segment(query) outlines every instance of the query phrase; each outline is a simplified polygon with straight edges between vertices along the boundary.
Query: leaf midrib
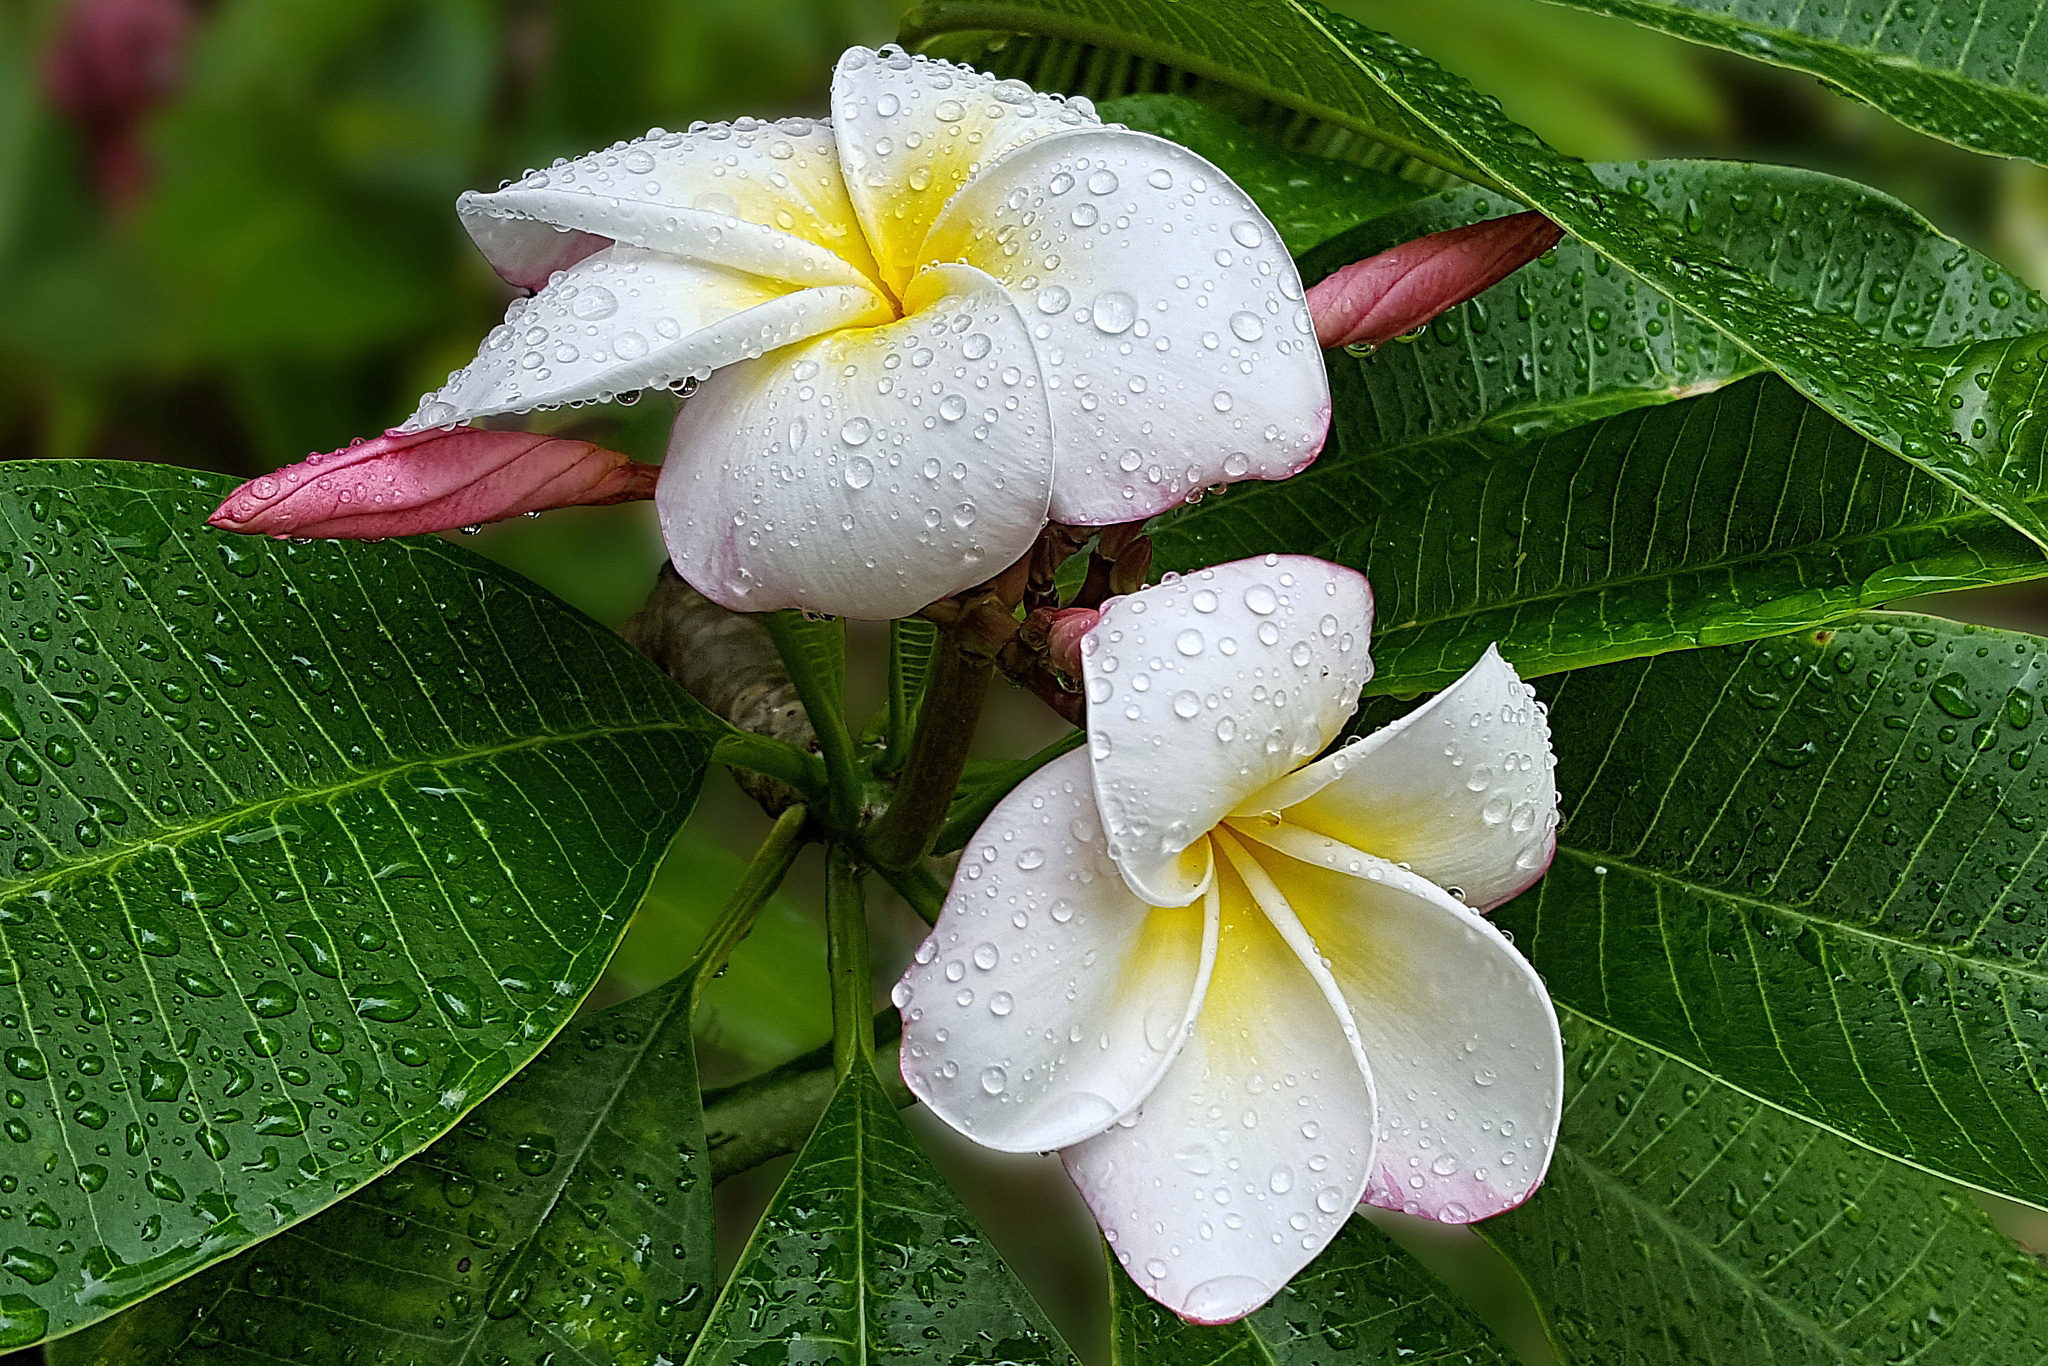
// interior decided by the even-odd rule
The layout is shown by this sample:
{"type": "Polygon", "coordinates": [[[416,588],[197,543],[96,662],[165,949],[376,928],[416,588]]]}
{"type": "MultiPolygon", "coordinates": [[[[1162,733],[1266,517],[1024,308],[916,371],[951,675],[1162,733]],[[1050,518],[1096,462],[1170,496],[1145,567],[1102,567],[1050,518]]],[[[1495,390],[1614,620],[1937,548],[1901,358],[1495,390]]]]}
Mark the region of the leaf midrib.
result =
{"type": "MultiPolygon", "coordinates": [[[[1959,510],[1951,515],[1899,524],[1847,537],[1825,538],[1692,565],[1603,578],[1597,582],[1502,598],[1462,610],[1409,618],[1386,628],[1381,637],[1469,619],[1487,613],[1593,596],[1614,589],[1635,587],[1704,573],[1751,567],[1808,551],[1858,547],[1874,541],[1919,533],[1950,531],[1959,527],[1978,530],[2007,525],[1989,512],[1959,510]]],[[[2048,491],[2036,491],[2024,500],[2031,505],[2048,505],[2048,491]]],[[[1854,614],[1868,604],[1852,603],[1844,606],[1842,615],[1854,614]]],[[[2048,561],[2043,561],[2036,576],[2048,574],[2048,561]]],[[[1890,569],[1906,568],[1912,560],[1894,563],[1890,569]]]]}
{"type": "MultiPolygon", "coordinates": [[[[562,1175],[526,1239],[507,1254],[515,1265],[534,1240],[538,1239],[562,1204],[574,1176],[622,1097],[631,1091],[637,1071],[679,1011],[689,1014],[694,1000],[695,986],[694,980],[677,991],[669,1003],[649,1025],[631,1059],[626,1064],[570,1160],[562,1165],[562,1175]]],[[[469,1362],[479,1340],[493,1322],[489,1314],[480,1315],[469,1337],[463,1342],[456,1366],[469,1362]]],[[[590,1360],[576,1345],[557,1332],[554,1338],[582,1360],[590,1360]]],[[[545,1328],[531,1313],[521,1313],[528,1323],[545,1328]]]]}
{"type": "MultiPolygon", "coordinates": [[[[1610,874],[1618,869],[1637,877],[1739,907],[1757,909],[1813,927],[1818,931],[1831,931],[1907,955],[1920,955],[1963,970],[1977,970],[2048,986],[2048,970],[1965,954],[1856,926],[1788,905],[1711,887],[1610,854],[1569,847],[1560,842],[1556,855],[1588,865],[1606,868],[1610,874]]],[[[1612,1028],[1602,1020],[1602,1028],[1612,1028]]]]}
{"type": "MultiPolygon", "coordinates": [[[[1783,34],[1810,48],[1860,62],[1879,62],[1979,95],[1990,92],[2048,110],[2048,100],[2032,96],[2020,87],[1965,75],[1958,69],[1926,65],[1915,53],[1856,47],[1831,37],[1816,35],[1782,25],[1744,24],[1722,15],[1660,0],[1620,0],[1607,6],[1580,0],[1546,0],[1555,5],[1637,21],[1627,10],[1644,10],[1674,17],[1718,33],[1736,35],[1747,32],[1783,34]]],[[[1724,49],[1770,65],[1796,70],[1802,68],[1760,52],[1734,39],[1724,49]]],[[[1826,79],[1853,89],[1839,72],[1829,72],[1826,79]]]]}
{"type": "Polygon", "coordinates": [[[196,839],[246,823],[252,818],[372,789],[414,772],[488,761],[506,755],[627,735],[671,733],[700,733],[700,728],[684,720],[669,719],[602,726],[571,732],[547,732],[495,745],[478,747],[443,756],[429,756],[378,769],[362,771],[347,780],[322,786],[292,788],[277,796],[240,806],[222,815],[183,824],[157,827],[154,834],[111,845],[104,853],[66,861],[43,875],[0,882],[0,901],[52,890],[79,878],[102,872],[152,850],[182,847],[196,839]]]}

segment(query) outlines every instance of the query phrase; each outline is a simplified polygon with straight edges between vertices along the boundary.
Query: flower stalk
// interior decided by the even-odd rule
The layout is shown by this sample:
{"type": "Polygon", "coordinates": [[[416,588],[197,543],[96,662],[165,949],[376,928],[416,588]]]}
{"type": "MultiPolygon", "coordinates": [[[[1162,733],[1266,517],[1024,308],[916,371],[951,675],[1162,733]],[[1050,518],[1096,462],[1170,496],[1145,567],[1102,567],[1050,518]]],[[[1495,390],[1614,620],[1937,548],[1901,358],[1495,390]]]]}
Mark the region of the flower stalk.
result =
{"type": "Polygon", "coordinates": [[[833,1062],[835,1076],[842,1080],[858,1065],[873,1066],[875,1057],[870,963],[862,871],[853,852],[844,843],[834,842],[828,854],[827,911],[827,942],[828,970],[832,984],[833,1062]]]}
{"type": "Polygon", "coordinates": [[[761,908],[778,888],[804,846],[804,830],[809,818],[807,808],[799,804],[784,811],[770,830],[711,929],[705,935],[684,973],[696,986],[721,972],[734,949],[750,932],[761,908]]]}
{"type": "Polygon", "coordinates": [[[1000,652],[1017,631],[1012,609],[1001,590],[989,590],[946,605],[952,618],[941,626],[928,669],[926,689],[914,735],[888,810],[870,829],[865,843],[868,856],[881,868],[906,869],[928,852],[948,811],[966,765],[969,750],[1000,652]]]}

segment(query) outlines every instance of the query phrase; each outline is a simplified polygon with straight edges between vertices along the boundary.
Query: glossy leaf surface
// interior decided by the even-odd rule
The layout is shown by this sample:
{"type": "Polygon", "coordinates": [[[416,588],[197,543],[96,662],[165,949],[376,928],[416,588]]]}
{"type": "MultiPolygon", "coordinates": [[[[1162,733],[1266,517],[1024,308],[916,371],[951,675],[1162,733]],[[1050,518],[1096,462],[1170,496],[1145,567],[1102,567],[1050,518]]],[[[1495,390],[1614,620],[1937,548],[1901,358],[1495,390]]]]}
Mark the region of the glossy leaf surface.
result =
{"type": "Polygon", "coordinates": [[[450,1133],[350,1200],[92,1330],[56,1345],[56,1366],[249,1366],[273,1360],[377,1366],[432,1360],[438,1366],[486,1366],[540,1355],[560,1365],[650,1366],[680,1359],[705,1318],[715,1283],[710,1174],[692,1048],[690,983],[681,981],[573,1024],[528,1067],[450,1133]]]}
{"type": "Polygon", "coordinates": [[[1427,1366],[1506,1366],[1517,1358],[1433,1277],[1363,1218],[1352,1218],[1336,1240],[1266,1306],[1238,1323],[1209,1327],[1188,1324],[1146,1297],[1110,1258],[1111,1306],[1115,1359],[1119,1366],[1328,1366],[1332,1363],[1396,1362],[1427,1366]]]}
{"type": "Polygon", "coordinates": [[[1553,0],[1573,7],[1630,20],[1689,40],[1809,73],[1918,130],[1982,152],[2040,160],[2048,154],[2048,31],[2033,0],[1944,0],[1908,5],[1779,5],[1747,0],[1553,0]]]}
{"type": "Polygon", "coordinates": [[[1565,1366],[1679,1362],[1703,1366],[1837,1366],[1841,1363],[1912,1362],[1920,1366],[2036,1366],[2048,1358],[2048,1280],[2036,1259],[1998,1233],[1961,1193],[1749,1098],[1693,1069],[1566,1012],[1567,1102],[1556,1160],[1535,1200],[1479,1227],[1526,1278],[1565,1366]]]}
{"type": "Polygon", "coordinates": [[[1256,202],[1296,256],[1355,227],[1415,201],[1427,193],[1427,186],[1350,162],[1292,151],[1276,140],[1199,101],[1185,96],[1149,94],[1127,96],[1106,101],[1097,109],[1103,119],[1166,138],[1198,153],[1225,173],[1256,202]]]}
{"type": "Polygon", "coordinates": [[[2048,1034],[2048,853],[2048,792],[2036,741],[2048,731],[2048,642],[1906,614],[1883,614],[1811,633],[1577,671],[1545,685],[1566,818],[1554,864],[1540,884],[1493,916],[1535,964],[1561,1004],[1875,1151],[2039,1205],[2048,1205],[2048,1100],[2035,1079],[2048,1034]]]}
{"type": "Polygon", "coordinates": [[[957,1361],[1070,1366],[1075,1359],[921,1153],[871,1068],[858,1064],[840,1086],[756,1230],[687,1363],[691,1366],[785,1360],[859,1366],[884,1360],[945,1366],[957,1361]]]}
{"type": "MultiPolygon", "coordinates": [[[[1490,460],[1463,459],[1460,445],[1437,448],[1453,471],[1432,487],[1400,493],[1382,507],[1369,460],[1335,470],[1298,494],[1245,501],[1243,518],[1229,516],[1236,494],[1215,499],[1216,512],[1171,523],[1157,538],[1168,564],[1199,564],[1232,559],[1251,543],[1328,557],[1366,572],[1377,594],[1373,692],[1408,693],[1445,687],[1495,642],[1525,676],[1708,644],[1754,639],[1917,594],[2042,577],[2048,561],[2011,528],[1865,442],[1771,376],[1758,376],[1706,397],[1625,414],[1542,439],[1490,460]]],[[[2022,430],[2020,451],[1993,451],[2037,505],[2048,505],[2038,445],[2022,430]]],[[[1995,379],[1988,394],[1966,379],[1962,387],[1992,408],[2025,400],[2030,377],[1995,379]]]]}
{"type": "Polygon", "coordinates": [[[542,1047],[593,982],[699,784],[715,724],[608,631],[506,573],[440,541],[296,546],[222,535],[200,525],[225,480],[159,467],[35,462],[0,470],[0,513],[12,549],[0,633],[16,665],[0,688],[0,835],[8,876],[0,884],[0,1063],[6,1069],[0,1178],[16,1216],[0,1239],[0,1342],[11,1345],[84,1324],[310,1214],[438,1136],[542,1047]]]}
{"type": "MultiPolygon", "coordinates": [[[[1551,150],[1466,83],[1400,43],[1308,0],[934,0],[906,19],[906,40],[923,45],[950,33],[995,31],[994,59],[1007,32],[1032,33],[1132,54],[1377,141],[1407,156],[1501,191],[1550,217],[1572,234],[1744,347],[1837,417],[2046,545],[2048,527],[2008,484],[1965,458],[1949,441],[1947,419],[1908,351],[1873,340],[1852,318],[1822,311],[1700,240],[1685,212],[1673,213],[1648,195],[1608,189],[1584,164],[1551,150]]],[[[957,42],[948,52],[982,59],[957,42]]]]}

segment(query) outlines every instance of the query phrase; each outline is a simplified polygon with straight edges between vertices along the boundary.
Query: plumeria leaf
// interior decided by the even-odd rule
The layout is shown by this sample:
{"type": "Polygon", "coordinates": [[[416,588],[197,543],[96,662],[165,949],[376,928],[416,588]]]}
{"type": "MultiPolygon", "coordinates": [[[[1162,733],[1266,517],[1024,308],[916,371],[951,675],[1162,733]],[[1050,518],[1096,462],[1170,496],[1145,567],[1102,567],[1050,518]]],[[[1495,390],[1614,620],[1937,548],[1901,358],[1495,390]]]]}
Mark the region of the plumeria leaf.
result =
{"type": "Polygon", "coordinates": [[[0,1013],[0,1061],[20,1102],[5,1114],[0,1179],[16,1188],[0,1297],[0,1342],[10,1346],[81,1326],[314,1213],[437,1137],[538,1051],[595,979],[700,783],[718,724],[610,633],[518,579],[440,541],[296,546],[218,534],[202,524],[229,484],[215,476],[134,464],[27,462],[9,465],[0,504],[17,565],[0,629],[19,671],[0,688],[7,878],[0,885],[0,966],[15,1005],[0,1013]]]}
{"type": "Polygon", "coordinates": [[[1817,76],[1829,85],[1874,106],[1912,128],[1980,152],[2042,160],[2048,144],[2048,83],[2042,75],[2048,52],[2037,6],[2028,0],[1942,0],[1907,6],[1759,6],[1727,0],[1552,0],[1580,9],[1624,18],[1676,36],[1817,76]]]}
{"type": "MultiPolygon", "coordinates": [[[[1438,321],[1417,339],[1363,357],[1327,352],[1335,408],[1330,441],[1315,466],[1283,484],[1243,484],[1161,519],[1154,543],[1161,564],[1179,570],[1281,548],[1328,555],[1369,510],[1531,440],[1617,413],[1711,391],[1763,369],[1762,363],[1581,243],[1568,237],[1553,253],[1438,321]]],[[[1773,282],[1824,309],[1846,311],[1879,338],[1906,345],[1952,347],[1983,339],[2015,337],[2048,327],[2048,306],[2013,273],[1943,234],[1898,201],[1848,181],[1798,169],[1701,161],[1600,164],[1593,170],[1608,185],[1643,183],[1658,200],[1697,217],[1700,239],[1733,258],[1764,262],[1773,282]],[[1852,262],[1827,245],[1846,232],[1859,243],[1852,262]]],[[[1312,252],[1302,263],[1307,280],[1415,237],[1515,211],[1515,201],[1468,187],[1393,212],[1312,252]]]]}
{"type": "Polygon", "coordinates": [[[429,1358],[446,1366],[474,1366],[559,1352],[559,1360],[645,1366],[681,1359],[708,1311],[715,1282],[711,1187],[691,1035],[693,982],[682,980],[577,1023],[457,1128],[359,1194],[238,1258],[57,1346],[56,1366],[244,1366],[281,1357],[310,1364],[429,1358]]]}
{"type": "Polygon", "coordinates": [[[1110,99],[1097,108],[1103,119],[1167,138],[1191,149],[1223,171],[1259,205],[1292,253],[1298,256],[1339,234],[1419,199],[1428,192],[1428,186],[1355,163],[1292,151],[1276,140],[1195,99],[1177,95],[1143,94],[1110,99]]]}
{"type": "Polygon", "coordinates": [[[1332,1362],[1400,1361],[1436,1366],[1506,1366],[1517,1359],[1467,1308],[1455,1302],[1438,1282],[1368,1222],[1354,1216],[1334,1242],[1266,1306],[1236,1323],[1211,1327],[1188,1324],[1141,1293],[1111,1258],[1110,1287],[1114,1352],[1119,1366],[1320,1366],[1332,1362]]]}
{"type": "MultiPolygon", "coordinates": [[[[1620,415],[1534,442],[1380,506],[1364,469],[1351,479],[1329,479],[1291,505],[1264,498],[1244,522],[1182,520],[1157,537],[1168,563],[1205,562],[1261,529],[1273,544],[1323,554],[1365,572],[1378,596],[1374,691],[1408,693],[1445,687],[1495,642],[1525,676],[1708,644],[1754,639],[1922,593],[2039,578],[2048,564],[2019,534],[1942,485],[1887,457],[1768,374],[1698,399],[1620,415]],[[1223,545],[1184,533],[1197,526],[1222,532],[1223,545]]],[[[2048,508],[2040,425],[2012,416],[2032,402],[2038,375],[1983,363],[1951,386],[1974,401],[1957,412],[1967,430],[1989,411],[1986,433],[2014,432],[2015,448],[1987,447],[2036,506],[2048,508]]],[[[1972,349],[2030,358],[2045,348],[2038,339],[1972,349]]]]}
{"type": "MultiPolygon", "coordinates": [[[[953,32],[970,31],[982,37],[942,44],[947,53],[1002,67],[1014,32],[1129,52],[1149,62],[1096,64],[1092,69],[1130,73],[1158,63],[1271,102],[1275,122],[1314,120],[1501,191],[1537,210],[1713,328],[1733,338],[1828,411],[2045,545],[2048,525],[2003,479],[1971,463],[1949,442],[1947,417],[1906,350],[1877,341],[1852,319],[1823,309],[1715,249],[1695,232],[1684,205],[1668,205],[1651,192],[1605,187],[1584,164],[1553,151],[1462,80],[1390,38],[1307,0],[933,0],[906,19],[906,41],[927,45],[953,32]]],[[[1080,91],[1091,96],[1129,93],[1121,88],[1080,91]]]]}
{"type": "Polygon", "coordinates": [[[921,1153],[873,1070],[862,1064],[845,1078],[764,1216],[688,1360],[688,1366],[780,1359],[793,1340],[813,1344],[814,1360],[861,1366],[880,1360],[1070,1365],[1076,1360],[921,1153]]]}
{"type": "Polygon", "coordinates": [[[2041,1363],[2048,1332],[2048,1279],[2037,1259],[1999,1234],[1961,1193],[1790,1116],[1655,1050],[1563,1010],[1568,1069],[1573,1078],[1556,1159],[1542,1192],[1526,1206],[1480,1227],[1532,1289],[1561,1363],[1578,1366],[1623,1362],[1698,1362],[1726,1366],[1834,1366],[1846,1362],[1911,1361],[1926,1366],[2041,1363]]]}
{"type": "Polygon", "coordinates": [[[1545,685],[1567,818],[1547,877],[1493,917],[1535,964],[1559,1003],[1856,1143],[1946,1176],[2048,1207],[2048,1099],[2034,1081],[2048,1000],[2046,887],[2048,813],[2033,742],[2047,729],[2048,641],[1906,614],[1879,614],[1820,631],[1573,672],[1545,685]]]}

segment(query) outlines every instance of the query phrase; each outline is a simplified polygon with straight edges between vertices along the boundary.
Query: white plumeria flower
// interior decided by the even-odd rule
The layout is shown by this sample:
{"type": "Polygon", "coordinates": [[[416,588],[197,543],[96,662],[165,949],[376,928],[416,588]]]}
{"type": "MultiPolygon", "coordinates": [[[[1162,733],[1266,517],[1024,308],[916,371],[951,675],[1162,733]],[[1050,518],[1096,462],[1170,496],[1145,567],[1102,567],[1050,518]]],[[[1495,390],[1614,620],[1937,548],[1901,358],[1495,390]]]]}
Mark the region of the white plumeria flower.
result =
{"type": "Polygon", "coordinates": [[[1493,649],[1457,683],[1394,724],[1312,763],[1349,719],[1370,673],[1370,589],[1359,574],[1309,558],[1270,556],[1205,570],[1111,602],[1082,645],[1090,746],[1046,765],[999,804],[966,850],[937,927],[898,986],[904,1080],[933,1111],[970,1138],[1007,1152],[1058,1149],[1131,1278],[1162,1304],[1194,1322],[1224,1322],[1256,1310],[1330,1242],[1359,1201],[1451,1222],[1478,1220],[1521,1203],[1547,1170],[1560,1116],[1563,1050],[1554,1010],[1532,966],[1479,914],[1532,885],[1555,852],[1556,802],[1547,720],[1532,691],[1493,649]]]}
{"type": "Polygon", "coordinates": [[[993,576],[1028,551],[1047,518],[1087,526],[1142,520],[1218,482],[1288,476],[1312,461],[1328,431],[1330,396],[1302,285],[1279,236],[1248,197],[1209,163],[1171,142],[1101,123],[1085,100],[1063,100],[950,63],[856,47],[842,56],[831,85],[832,120],[741,121],[649,136],[531,174],[495,193],[465,195],[458,206],[468,232],[506,280],[539,293],[514,304],[475,360],[424,401],[402,432],[703,380],[675,426],[656,498],[669,547],[680,573],[715,602],[747,612],[791,606],[858,618],[895,618],[993,576]]]}

